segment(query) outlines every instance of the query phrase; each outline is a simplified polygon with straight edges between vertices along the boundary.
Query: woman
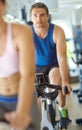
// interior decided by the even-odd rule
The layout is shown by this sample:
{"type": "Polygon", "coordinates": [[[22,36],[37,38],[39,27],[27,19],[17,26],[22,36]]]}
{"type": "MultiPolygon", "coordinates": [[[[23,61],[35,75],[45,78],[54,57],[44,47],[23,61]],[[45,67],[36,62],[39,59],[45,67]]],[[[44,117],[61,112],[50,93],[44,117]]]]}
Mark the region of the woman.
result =
{"type": "MultiPolygon", "coordinates": [[[[3,17],[4,14],[6,9],[6,0],[0,0],[0,119],[2,120],[6,119],[10,124],[12,128],[16,129],[20,129],[23,130],[28,127],[31,121],[30,113],[32,105],[34,92],[34,82],[35,66],[34,49],[33,38],[31,30],[28,26],[15,24],[11,24],[4,22],[3,17]]],[[[36,129],[39,130],[39,128],[36,129]]]]}

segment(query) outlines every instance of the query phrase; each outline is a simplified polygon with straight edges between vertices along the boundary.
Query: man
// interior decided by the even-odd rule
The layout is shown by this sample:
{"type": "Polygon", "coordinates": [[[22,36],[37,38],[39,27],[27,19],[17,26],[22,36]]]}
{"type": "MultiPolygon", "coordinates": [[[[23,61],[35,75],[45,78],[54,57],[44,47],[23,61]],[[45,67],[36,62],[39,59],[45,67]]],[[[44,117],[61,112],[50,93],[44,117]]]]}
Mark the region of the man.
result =
{"type": "Polygon", "coordinates": [[[64,32],[62,28],[56,25],[50,23],[50,24],[48,23],[49,17],[49,12],[47,7],[44,3],[38,2],[32,5],[30,10],[31,20],[33,24],[32,27],[34,38],[35,47],[36,51],[36,73],[41,73],[48,74],[50,81],[51,84],[55,84],[63,86],[62,87],[62,91],[59,95],[58,100],[59,104],[60,120],[60,126],[62,126],[63,120],[64,119],[65,119],[64,122],[65,123],[68,125],[70,122],[69,118],[68,117],[68,111],[66,108],[66,95],[64,91],[64,87],[67,86],[68,90],[68,94],[70,94],[72,89],[71,88],[69,84],[68,68],[66,56],[66,49],[65,36],[64,32]]]}
{"type": "Polygon", "coordinates": [[[13,24],[8,23],[3,20],[3,16],[5,12],[6,8],[6,0],[0,0],[0,120],[4,120],[6,119],[10,124],[13,129],[15,129],[20,130],[18,129],[24,130],[28,127],[31,122],[31,118],[30,113],[32,105],[34,92],[34,80],[35,68],[35,64],[34,49],[33,38],[31,29],[27,26],[23,25],[13,24]]]}

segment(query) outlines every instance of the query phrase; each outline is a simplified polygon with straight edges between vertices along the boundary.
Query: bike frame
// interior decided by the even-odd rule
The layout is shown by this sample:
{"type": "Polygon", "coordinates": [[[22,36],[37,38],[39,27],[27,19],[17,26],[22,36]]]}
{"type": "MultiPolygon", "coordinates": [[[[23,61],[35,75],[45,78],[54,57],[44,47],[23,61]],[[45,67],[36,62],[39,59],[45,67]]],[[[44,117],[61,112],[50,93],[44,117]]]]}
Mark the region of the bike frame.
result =
{"type": "MultiPolygon", "coordinates": [[[[59,128],[57,124],[57,122],[55,118],[56,118],[56,109],[55,108],[57,107],[53,108],[53,102],[52,100],[47,98],[44,96],[45,97],[41,97],[41,103],[42,117],[41,126],[41,130],[59,130],[59,128]]],[[[46,88],[45,90],[48,94],[48,92],[52,92],[53,91],[49,88],[46,88]]],[[[55,104],[54,104],[55,107],[57,105],[55,104]]]]}
{"type": "MultiPolygon", "coordinates": [[[[35,75],[35,80],[36,84],[35,84],[38,97],[40,96],[41,98],[41,109],[42,115],[41,126],[41,130],[59,130],[58,120],[57,122],[56,120],[56,109],[54,109],[53,105],[53,101],[55,101],[55,100],[58,95],[58,90],[62,90],[61,86],[57,85],[50,84],[48,78],[48,76],[43,74],[44,73],[39,73],[35,75]]],[[[68,89],[66,85],[64,88],[65,95],[66,94],[68,94],[68,89]]],[[[63,127],[66,128],[66,126],[63,127]]],[[[54,107],[56,104],[55,102],[55,104],[54,107]]]]}

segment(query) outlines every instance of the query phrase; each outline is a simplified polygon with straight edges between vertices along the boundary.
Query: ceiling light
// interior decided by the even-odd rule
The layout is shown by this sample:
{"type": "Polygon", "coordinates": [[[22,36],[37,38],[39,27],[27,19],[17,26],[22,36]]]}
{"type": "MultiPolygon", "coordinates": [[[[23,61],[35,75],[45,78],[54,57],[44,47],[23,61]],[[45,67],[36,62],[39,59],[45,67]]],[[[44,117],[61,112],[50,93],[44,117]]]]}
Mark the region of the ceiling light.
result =
{"type": "Polygon", "coordinates": [[[82,7],[82,4],[78,4],[76,7],[76,11],[77,10],[82,7]]]}

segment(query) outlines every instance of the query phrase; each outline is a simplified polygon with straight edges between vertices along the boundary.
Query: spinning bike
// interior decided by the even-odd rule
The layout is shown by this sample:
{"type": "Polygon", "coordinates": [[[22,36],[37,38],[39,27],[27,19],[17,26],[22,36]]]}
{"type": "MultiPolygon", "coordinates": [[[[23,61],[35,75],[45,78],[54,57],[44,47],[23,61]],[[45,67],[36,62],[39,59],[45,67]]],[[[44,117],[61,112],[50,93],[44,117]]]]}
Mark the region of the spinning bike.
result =
{"type": "MultiPolygon", "coordinates": [[[[55,103],[54,105],[53,102],[54,100],[56,101],[56,98],[58,95],[58,91],[60,90],[61,92],[61,86],[49,84],[48,77],[49,76],[42,74],[44,73],[38,73],[40,74],[36,74],[36,88],[38,96],[41,96],[41,111],[42,115],[41,126],[41,130],[59,130],[59,119],[57,122],[56,118],[56,102],[55,103]],[[55,106],[54,108],[53,105],[55,106]]],[[[63,123],[60,127],[60,129],[65,128],[66,130],[69,123],[71,123],[71,122],[70,120],[68,124],[66,123],[63,123]]],[[[67,87],[65,87],[65,88],[65,92],[67,95],[68,91],[67,87]]]]}
{"type": "MultiPolygon", "coordinates": [[[[77,49],[79,50],[75,50],[74,53],[76,53],[77,57],[77,60],[75,62],[74,58],[72,58],[75,64],[79,65],[79,76],[80,88],[76,90],[72,91],[76,93],[77,93],[79,103],[82,103],[82,49],[77,49]]],[[[82,118],[78,119],[76,119],[76,123],[79,125],[82,125],[82,118]]]]}
{"type": "Polygon", "coordinates": [[[79,66],[79,76],[80,88],[76,90],[72,91],[76,93],[77,93],[79,103],[82,103],[82,49],[77,49],[79,50],[75,50],[74,53],[76,53],[77,59],[76,57],[76,62],[72,56],[72,58],[73,62],[79,66]]]}

